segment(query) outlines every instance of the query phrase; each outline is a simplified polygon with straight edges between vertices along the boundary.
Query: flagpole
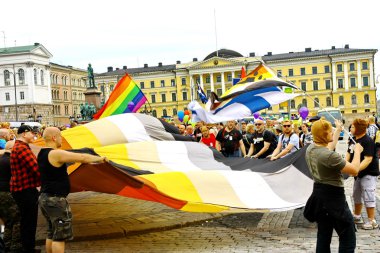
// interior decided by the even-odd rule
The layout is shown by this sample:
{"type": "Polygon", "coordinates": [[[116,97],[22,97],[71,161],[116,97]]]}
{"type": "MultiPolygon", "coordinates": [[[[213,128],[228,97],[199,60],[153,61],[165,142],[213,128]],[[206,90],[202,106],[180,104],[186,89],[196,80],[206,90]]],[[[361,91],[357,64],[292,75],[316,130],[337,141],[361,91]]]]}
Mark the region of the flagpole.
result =
{"type": "Polygon", "coordinates": [[[217,32],[216,17],[216,10],[214,7],[214,21],[215,35],[216,51],[216,55],[218,58],[218,51],[217,36],[217,32]]]}

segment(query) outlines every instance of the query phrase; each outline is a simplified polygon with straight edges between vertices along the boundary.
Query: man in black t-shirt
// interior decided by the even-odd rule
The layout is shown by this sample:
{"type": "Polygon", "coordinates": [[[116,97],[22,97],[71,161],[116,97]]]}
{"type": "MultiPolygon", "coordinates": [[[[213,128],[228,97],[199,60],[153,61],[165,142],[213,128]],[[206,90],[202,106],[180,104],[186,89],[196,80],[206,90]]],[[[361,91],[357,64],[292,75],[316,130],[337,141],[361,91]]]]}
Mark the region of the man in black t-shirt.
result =
{"type": "Polygon", "coordinates": [[[255,121],[256,130],[254,134],[253,135],[253,142],[251,146],[247,155],[247,157],[251,156],[253,154],[252,158],[260,158],[258,159],[266,158],[267,156],[272,154],[275,149],[277,145],[277,139],[274,133],[265,129],[265,124],[263,120],[259,119],[255,121]]]}
{"type": "MultiPolygon", "coordinates": [[[[355,180],[353,188],[353,197],[355,205],[354,212],[354,219],[357,224],[362,223],[361,212],[363,205],[363,199],[366,209],[368,218],[368,222],[363,225],[363,229],[374,229],[379,227],[375,219],[376,195],[377,178],[379,175],[379,165],[375,149],[375,143],[366,133],[367,121],[363,119],[355,119],[350,130],[353,135],[356,142],[361,144],[363,148],[360,158],[360,164],[359,173],[355,180]]],[[[351,139],[346,156],[347,161],[352,162],[354,151],[353,149],[354,143],[351,139]]]]}
{"type": "Polygon", "coordinates": [[[42,148],[39,153],[37,159],[41,176],[41,194],[39,198],[39,205],[42,213],[47,220],[48,226],[46,245],[46,251],[54,253],[57,252],[64,252],[65,244],[65,240],[69,240],[73,237],[72,228],[72,215],[71,210],[66,198],[70,190],[70,186],[69,177],[67,173],[67,167],[66,163],[76,163],[74,162],[84,163],[104,162],[108,158],[88,154],[74,153],[58,149],[62,144],[62,137],[59,129],[55,127],[47,127],[43,135],[47,148],[42,148]]]}
{"type": "Polygon", "coordinates": [[[239,149],[239,147],[244,157],[246,154],[246,152],[244,144],[242,138],[242,134],[235,127],[236,122],[234,121],[228,121],[227,126],[220,130],[217,135],[216,140],[216,149],[221,152],[224,156],[229,157],[240,157],[239,149]]]}

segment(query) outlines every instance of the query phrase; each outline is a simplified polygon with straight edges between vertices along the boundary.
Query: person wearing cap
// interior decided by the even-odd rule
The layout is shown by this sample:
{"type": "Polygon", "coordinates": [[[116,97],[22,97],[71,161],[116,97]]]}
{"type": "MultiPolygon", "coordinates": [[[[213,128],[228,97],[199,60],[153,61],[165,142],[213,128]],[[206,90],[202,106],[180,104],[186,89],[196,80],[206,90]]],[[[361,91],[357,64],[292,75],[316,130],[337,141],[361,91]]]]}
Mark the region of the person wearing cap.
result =
{"type": "Polygon", "coordinates": [[[4,240],[5,252],[22,252],[22,245],[20,235],[20,216],[19,211],[17,205],[12,196],[10,190],[10,181],[11,175],[10,158],[10,154],[12,149],[14,145],[14,141],[8,141],[5,146],[5,153],[0,158],[0,219],[4,221],[5,228],[4,233],[4,240]]]}
{"type": "Polygon", "coordinates": [[[41,175],[41,194],[39,198],[39,203],[41,211],[47,221],[48,225],[46,244],[46,253],[59,253],[64,252],[65,246],[65,241],[73,238],[72,223],[72,215],[70,206],[66,198],[70,191],[70,183],[66,163],[95,163],[107,161],[107,158],[88,154],[74,153],[59,149],[62,144],[62,138],[60,130],[55,127],[49,127],[44,130],[43,137],[47,147],[40,150],[37,159],[41,175]]]}
{"type": "Polygon", "coordinates": [[[11,173],[10,186],[10,190],[20,212],[20,223],[21,239],[24,250],[24,252],[35,252],[35,238],[37,225],[38,207],[38,196],[39,194],[37,188],[41,185],[39,169],[36,158],[29,145],[34,141],[35,134],[31,126],[24,124],[19,127],[17,132],[18,136],[16,140],[10,156],[11,173]]]}
{"type": "Polygon", "coordinates": [[[312,193],[308,200],[304,209],[304,217],[311,222],[317,222],[317,238],[316,253],[331,252],[330,246],[333,230],[335,230],[339,237],[339,252],[355,252],[356,244],[355,226],[353,217],[346,201],[346,197],[344,191],[344,179],[342,173],[356,176],[359,171],[360,155],[364,148],[359,144],[354,145],[355,153],[351,162],[345,161],[339,153],[329,149],[328,144],[333,141],[333,131],[331,123],[322,119],[314,122],[311,129],[314,142],[307,147],[305,158],[314,182],[312,193]]]}

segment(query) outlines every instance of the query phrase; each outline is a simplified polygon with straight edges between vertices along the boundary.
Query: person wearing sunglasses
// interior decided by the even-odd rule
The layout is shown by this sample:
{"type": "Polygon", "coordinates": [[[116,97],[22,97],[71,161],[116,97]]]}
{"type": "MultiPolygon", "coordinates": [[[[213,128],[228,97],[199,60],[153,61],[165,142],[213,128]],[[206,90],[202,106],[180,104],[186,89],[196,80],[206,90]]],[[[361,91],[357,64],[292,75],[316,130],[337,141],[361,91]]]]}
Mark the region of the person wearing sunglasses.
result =
{"type": "Polygon", "coordinates": [[[299,148],[299,136],[293,132],[292,127],[292,122],[289,120],[284,120],[282,124],[283,129],[283,133],[284,134],[280,135],[277,147],[274,151],[271,157],[271,160],[276,160],[287,155],[292,153],[298,150],[299,148]]]}
{"type": "Polygon", "coordinates": [[[258,119],[255,123],[256,129],[255,133],[253,135],[253,142],[250,146],[248,153],[246,157],[250,157],[253,154],[252,158],[265,158],[272,153],[275,149],[277,145],[277,139],[274,133],[265,129],[265,124],[263,120],[258,119]]]}

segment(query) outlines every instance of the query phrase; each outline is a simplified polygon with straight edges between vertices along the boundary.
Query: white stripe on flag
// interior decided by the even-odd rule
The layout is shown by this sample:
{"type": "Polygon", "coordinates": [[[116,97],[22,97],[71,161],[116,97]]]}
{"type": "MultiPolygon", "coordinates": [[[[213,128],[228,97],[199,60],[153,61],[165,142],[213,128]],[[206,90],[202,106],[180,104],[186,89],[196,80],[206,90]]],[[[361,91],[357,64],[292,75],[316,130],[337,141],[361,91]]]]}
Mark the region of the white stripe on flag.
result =
{"type": "Polygon", "coordinates": [[[101,120],[106,120],[110,121],[119,127],[120,130],[124,135],[128,142],[150,141],[152,140],[146,131],[144,126],[140,120],[132,114],[121,114],[117,115],[114,115],[107,117],[101,120]]]}

